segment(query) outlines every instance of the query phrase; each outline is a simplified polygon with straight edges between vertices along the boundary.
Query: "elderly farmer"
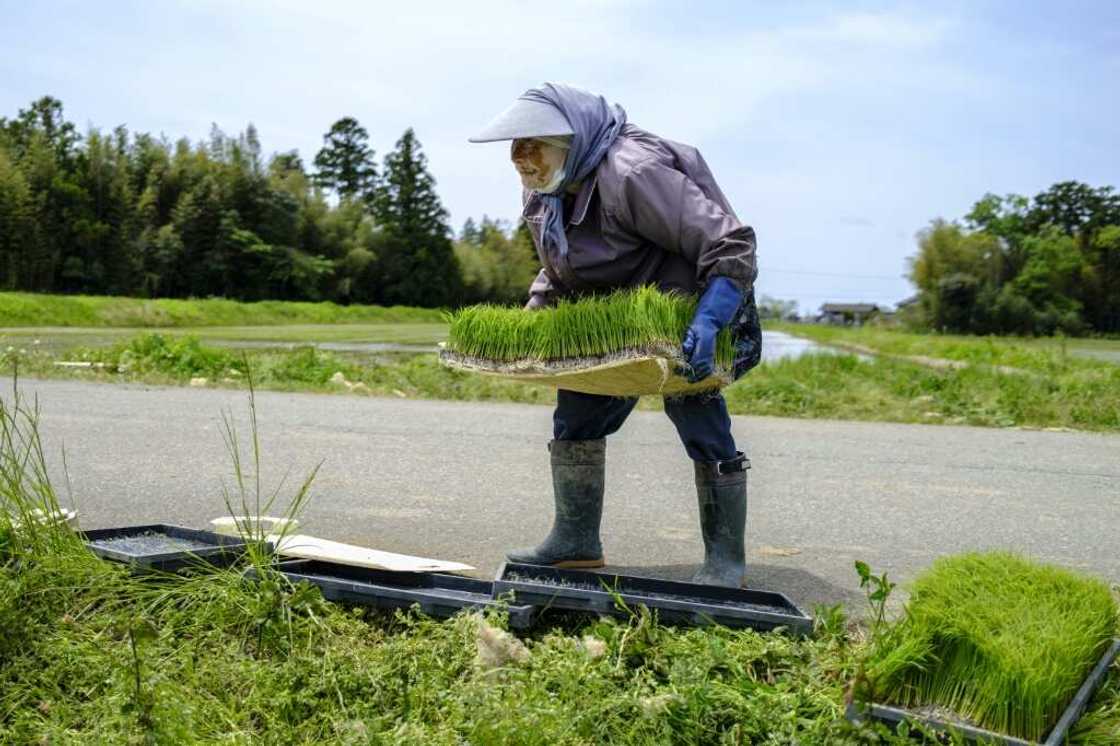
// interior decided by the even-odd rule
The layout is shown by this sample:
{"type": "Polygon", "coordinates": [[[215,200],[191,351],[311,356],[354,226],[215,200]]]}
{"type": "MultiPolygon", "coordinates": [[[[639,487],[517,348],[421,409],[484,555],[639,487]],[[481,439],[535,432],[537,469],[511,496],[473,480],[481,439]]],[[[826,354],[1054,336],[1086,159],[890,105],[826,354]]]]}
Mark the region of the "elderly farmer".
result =
{"type": "MultiPolygon", "coordinates": [[[[717,334],[730,324],[736,343],[735,378],[758,363],[761,337],[752,289],[756,274],[754,230],[739,221],[697,149],[659,137],[626,122],[624,109],[582,89],[551,83],[529,90],[470,141],[475,142],[511,141],[511,158],[523,183],[523,213],[543,266],[530,289],[526,310],[540,309],[561,298],[653,283],[663,290],[700,295],[699,306],[681,345],[694,382],[713,373],[717,334]]],[[[553,529],[537,548],[509,552],[512,561],[567,567],[599,567],[605,564],[599,533],[604,491],[605,437],[619,430],[638,398],[617,398],[560,390],[554,417],[554,438],[550,444],[555,512],[553,529]]],[[[665,408],[693,462],[706,560],[693,582],[738,587],[745,572],[746,470],[750,464],[734,443],[725,401],[719,392],[665,399],[665,408]]]]}

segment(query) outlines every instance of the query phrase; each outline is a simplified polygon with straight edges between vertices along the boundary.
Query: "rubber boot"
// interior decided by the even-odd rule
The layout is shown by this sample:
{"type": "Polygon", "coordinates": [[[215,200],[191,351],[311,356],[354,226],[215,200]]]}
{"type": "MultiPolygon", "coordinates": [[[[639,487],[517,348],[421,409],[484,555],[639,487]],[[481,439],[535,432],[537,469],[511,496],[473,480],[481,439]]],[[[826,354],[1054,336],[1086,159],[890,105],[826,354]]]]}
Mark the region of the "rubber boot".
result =
{"type": "Polygon", "coordinates": [[[748,461],[739,454],[739,458],[729,462],[709,463],[695,462],[695,477],[705,554],[704,566],[693,576],[692,583],[738,588],[742,586],[745,572],[745,534],[748,461]]]}
{"type": "Polygon", "coordinates": [[[554,493],[555,516],[552,530],[537,548],[511,551],[506,556],[513,562],[547,565],[563,568],[596,568],[605,565],[599,533],[603,505],[605,474],[605,439],[575,441],[552,441],[549,445],[554,493]]]}

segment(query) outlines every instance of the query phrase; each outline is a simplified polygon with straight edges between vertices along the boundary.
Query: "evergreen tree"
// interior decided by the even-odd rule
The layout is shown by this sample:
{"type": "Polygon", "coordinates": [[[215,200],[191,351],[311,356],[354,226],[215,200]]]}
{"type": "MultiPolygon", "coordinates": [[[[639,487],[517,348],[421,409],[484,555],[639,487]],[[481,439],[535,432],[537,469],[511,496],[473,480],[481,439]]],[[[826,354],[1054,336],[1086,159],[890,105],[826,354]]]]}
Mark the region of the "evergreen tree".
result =
{"type": "Polygon", "coordinates": [[[382,182],[374,200],[374,214],[384,234],[385,246],[379,269],[380,296],[385,303],[434,307],[450,305],[458,300],[461,290],[461,275],[452,247],[446,213],[435,191],[435,180],[427,170],[426,159],[412,129],[408,128],[397,143],[394,150],[385,158],[382,182]]]}
{"type": "Polygon", "coordinates": [[[478,244],[480,240],[480,232],[473,218],[468,217],[464,223],[460,232],[459,241],[469,244],[478,244]]]}
{"type": "Polygon", "coordinates": [[[325,189],[332,190],[345,200],[350,199],[368,200],[372,198],[376,184],[377,175],[373,151],[368,145],[368,133],[353,117],[345,117],[335,122],[324,136],[324,145],[315,157],[316,183],[325,189]]]}
{"type": "Polygon", "coordinates": [[[40,138],[54,153],[56,159],[62,167],[68,168],[72,165],[71,158],[80,139],[74,124],[65,120],[62,103],[50,96],[45,96],[32,103],[28,109],[21,109],[14,120],[5,122],[7,137],[17,160],[22,159],[31,147],[33,140],[40,138]]]}

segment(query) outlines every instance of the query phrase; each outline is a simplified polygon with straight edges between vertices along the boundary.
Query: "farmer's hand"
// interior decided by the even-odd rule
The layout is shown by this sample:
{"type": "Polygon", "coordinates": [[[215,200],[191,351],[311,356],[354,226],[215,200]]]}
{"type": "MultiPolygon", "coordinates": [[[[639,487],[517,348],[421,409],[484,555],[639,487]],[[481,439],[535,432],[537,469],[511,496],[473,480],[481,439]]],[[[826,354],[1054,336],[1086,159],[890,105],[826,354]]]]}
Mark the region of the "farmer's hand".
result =
{"type": "Polygon", "coordinates": [[[685,334],[682,344],[682,354],[691,369],[687,379],[694,383],[710,376],[714,370],[715,362],[716,342],[719,332],[731,322],[742,301],[742,293],[730,279],[723,277],[714,277],[701,297],[695,316],[685,334]]]}
{"type": "Polygon", "coordinates": [[[523,311],[535,311],[547,307],[548,303],[547,299],[540,295],[531,295],[529,300],[523,307],[523,311]]]}

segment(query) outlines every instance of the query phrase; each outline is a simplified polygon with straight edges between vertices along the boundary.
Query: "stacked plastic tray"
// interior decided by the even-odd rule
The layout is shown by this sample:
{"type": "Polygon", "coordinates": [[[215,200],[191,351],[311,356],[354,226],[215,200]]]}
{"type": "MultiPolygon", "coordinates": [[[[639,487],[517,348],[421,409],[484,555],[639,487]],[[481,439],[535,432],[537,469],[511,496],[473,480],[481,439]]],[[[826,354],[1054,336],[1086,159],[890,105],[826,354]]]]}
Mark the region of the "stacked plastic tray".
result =
{"type": "MultiPolygon", "coordinates": [[[[649,578],[512,563],[503,564],[493,582],[451,574],[384,571],[316,560],[276,561],[274,568],[293,582],[308,582],[320,588],[325,599],[387,609],[418,607],[431,617],[446,618],[464,609],[483,609],[502,603],[514,628],[529,628],[543,609],[558,609],[626,617],[642,605],[655,612],[662,623],[693,625],[720,624],[731,627],[748,627],[764,631],[781,629],[797,635],[808,635],[814,623],[783,594],[756,590],[722,588],[649,578]]],[[[203,564],[228,565],[243,556],[249,547],[238,538],[210,532],[162,524],[86,531],[87,546],[101,557],[127,563],[136,569],[174,571],[203,564]]]]}

